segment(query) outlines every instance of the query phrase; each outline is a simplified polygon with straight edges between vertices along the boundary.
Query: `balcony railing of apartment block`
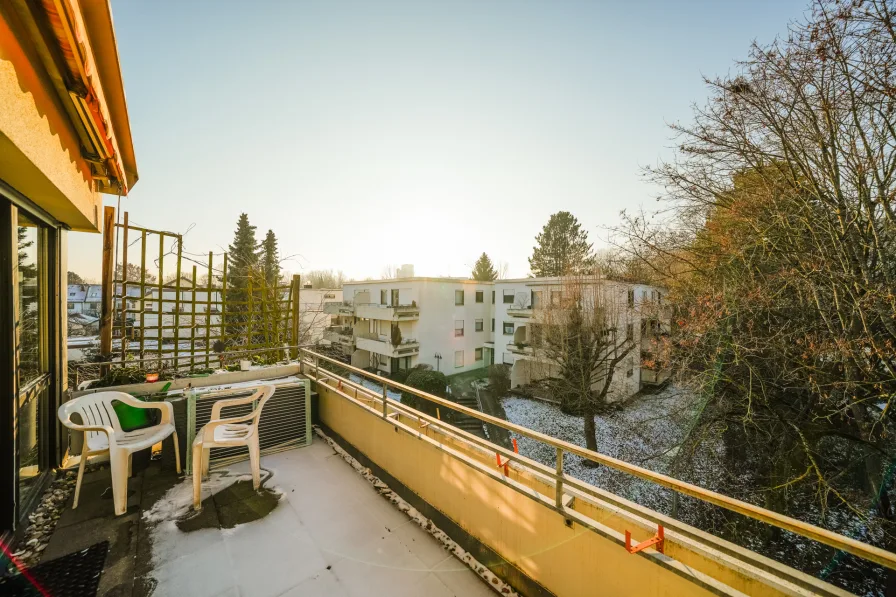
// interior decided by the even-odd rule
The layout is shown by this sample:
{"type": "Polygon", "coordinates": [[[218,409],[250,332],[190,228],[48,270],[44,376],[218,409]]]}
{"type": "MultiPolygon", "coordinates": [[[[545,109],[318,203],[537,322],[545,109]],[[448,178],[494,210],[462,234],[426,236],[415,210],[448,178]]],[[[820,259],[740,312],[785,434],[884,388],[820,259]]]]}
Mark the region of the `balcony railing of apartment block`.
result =
{"type": "Polygon", "coordinates": [[[535,355],[535,348],[531,345],[519,343],[520,344],[509,343],[507,346],[507,350],[515,354],[530,355],[535,355]]]}
{"type": "Polygon", "coordinates": [[[527,306],[514,305],[507,308],[507,312],[508,316],[512,317],[527,318],[533,316],[533,307],[527,306]]]}
{"type": "Polygon", "coordinates": [[[366,317],[380,319],[412,319],[418,316],[420,311],[419,307],[416,303],[399,305],[392,305],[368,302],[369,303],[356,303],[355,314],[361,317],[366,317]]]}
{"type": "MultiPolygon", "coordinates": [[[[600,534],[607,530],[576,510],[565,491],[569,488],[584,496],[617,506],[620,511],[634,504],[565,473],[564,458],[571,454],[721,508],[796,534],[896,571],[896,554],[799,520],[564,441],[396,382],[307,349],[300,351],[300,371],[342,398],[363,407],[371,414],[391,422],[395,428],[428,440],[431,445],[470,466],[475,465],[448,444],[428,436],[436,431],[482,448],[487,453],[496,454],[501,465],[512,463],[513,468],[526,471],[553,487],[553,496],[549,497],[507,476],[498,476],[497,480],[512,489],[559,512],[567,519],[600,534]],[[395,400],[387,399],[388,389],[417,396],[446,411],[450,410],[548,446],[556,452],[556,467],[552,468],[499,445],[459,429],[437,417],[433,417],[395,400]],[[382,386],[381,394],[349,379],[348,374],[359,376],[382,386]]],[[[810,587],[797,571],[717,538],[712,548],[724,551],[750,566],[781,575],[792,574],[786,582],[800,584],[816,594],[840,594],[817,590],[822,582],[812,578],[810,587]]],[[[637,515],[674,533],[683,540],[705,541],[711,535],[679,521],[640,507],[637,515]]]]}
{"type": "Polygon", "coordinates": [[[332,315],[352,315],[354,312],[354,308],[353,303],[336,301],[326,301],[323,306],[324,313],[332,315]]]}
{"type": "Polygon", "coordinates": [[[378,343],[376,353],[390,356],[407,356],[419,352],[419,343],[416,339],[404,338],[398,346],[393,345],[390,338],[386,335],[367,332],[361,332],[356,337],[362,340],[369,340],[378,343]]]}

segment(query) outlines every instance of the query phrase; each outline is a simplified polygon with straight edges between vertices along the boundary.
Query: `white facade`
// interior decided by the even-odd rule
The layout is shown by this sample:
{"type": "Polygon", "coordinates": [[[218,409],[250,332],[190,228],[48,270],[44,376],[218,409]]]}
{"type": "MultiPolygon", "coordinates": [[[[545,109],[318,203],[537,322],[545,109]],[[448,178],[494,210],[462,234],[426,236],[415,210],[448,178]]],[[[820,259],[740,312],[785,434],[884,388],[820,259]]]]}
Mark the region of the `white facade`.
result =
{"type": "MultiPolygon", "coordinates": [[[[355,366],[373,368],[385,374],[426,364],[449,375],[500,363],[512,366],[511,382],[514,387],[556,374],[556,365],[538,349],[537,327],[546,323],[542,318],[545,304],[560,304],[568,281],[558,278],[531,278],[482,282],[462,278],[412,278],[346,283],[343,289],[344,300],[331,302],[325,310],[336,318],[324,338],[343,347],[355,366]],[[393,338],[393,327],[399,329],[400,337],[393,338]]],[[[662,315],[662,290],[651,286],[609,281],[582,284],[583,288],[599,291],[603,304],[611,306],[616,329],[634,340],[635,347],[616,370],[611,391],[613,397],[626,397],[638,391],[644,383],[656,383],[665,379],[664,372],[642,369],[642,361],[650,353],[652,343],[668,326],[668,315],[662,315]]]]}
{"type": "Polygon", "coordinates": [[[350,303],[355,346],[351,362],[357,366],[372,367],[383,372],[391,372],[424,364],[449,375],[483,367],[490,363],[492,283],[450,278],[418,278],[409,278],[347,283],[343,287],[344,302],[350,303]],[[394,325],[400,330],[401,342],[393,346],[392,329],[394,325]]]}
{"type": "Polygon", "coordinates": [[[300,313],[300,328],[299,332],[300,344],[316,343],[324,339],[325,332],[332,324],[332,316],[324,311],[324,305],[328,302],[341,302],[343,298],[343,289],[320,289],[302,288],[299,295],[300,313]]]}
{"type": "MultiPolygon", "coordinates": [[[[526,278],[500,281],[495,282],[496,302],[495,362],[512,366],[510,384],[514,387],[556,374],[557,367],[539,348],[538,327],[546,324],[545,315],[548,306],[561,306],[567,294],[573,292],[570,281],[559,278],[526,278]]],[[[663,332],[668,330],[669,320],[667,309],[662,306],[663,290],[656,287],[605,280],[590,282],[586,280],[572,283],[580,287],[585,301],[596,304],[598,300],[616,321],[614,325],[621,339],[633,339],[635,346],[617,367],[610,390],[611,399],[622,399],[639,391],[644,384],[664,381],[669,376],[664,372],[644,369],[641,364],[654,348],[655,343],[663,332]]]]}

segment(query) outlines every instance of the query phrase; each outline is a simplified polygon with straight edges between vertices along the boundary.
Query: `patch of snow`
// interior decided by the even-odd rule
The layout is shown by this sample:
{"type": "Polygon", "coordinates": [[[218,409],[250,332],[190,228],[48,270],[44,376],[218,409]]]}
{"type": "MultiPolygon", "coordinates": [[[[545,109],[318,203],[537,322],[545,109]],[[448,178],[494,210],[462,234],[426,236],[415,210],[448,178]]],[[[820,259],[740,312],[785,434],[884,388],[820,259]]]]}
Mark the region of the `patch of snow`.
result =
{"type": "MultiPolygon", "coordinates": [[[[595,416],[597,452],[665,474],[670,474],[669,467],[678,451],[678,445],[685,433],[692,411],[693,396],[688,392],[671,386],[653,395],[644,395],[615,411],[595,416]]],[[[568,454],[564,458],[564,471],[571,476],[656,510],[667,512],[671,510],[673,491],[604,466],[592,466],[579,456],[568,454]]],[[[556,405],[533,399],[510,396],[501,400],[508,421],[586,448],[582,417],[565,414],[556,405]]],[[[520,453],[553,468],[556,464],[556,449],[541,442],[511,433],[518,443],[520,453]]],[[[704,470],[698,463],[688,479],[713,490],[715,481],[708,463],[704,470]]]]}
{"type": "MultiPolygon", "coordinates": [[[[352,373],[347,376],[350,380],[361,385],[366,388],[376,392],[376,394],[381,396],[382,392],[382,384],[356,374],[352,373]]],[[[387,397],[396,401],[400,401],[401,397],[401,393],[388,388],[387,389],[387,397]]]]}
{"type": "MultiPolygon", "coordinates": [[[[154,503],[152,508],[144,512],[143,517],[148,524],[156,524],[164,522],[173,522],[188,512],[193,503],[192,476],[188,476],[185,480],[177,484],[167,491],[165,495],[154,503]]],[[[207,480],[202,481],[202,489],[204,494],[215,494],[225,489],[237,481],[251,480],[251,475],[241,474],[230,474],[226,471],[219,472],[211,471],[207,480]]]]}

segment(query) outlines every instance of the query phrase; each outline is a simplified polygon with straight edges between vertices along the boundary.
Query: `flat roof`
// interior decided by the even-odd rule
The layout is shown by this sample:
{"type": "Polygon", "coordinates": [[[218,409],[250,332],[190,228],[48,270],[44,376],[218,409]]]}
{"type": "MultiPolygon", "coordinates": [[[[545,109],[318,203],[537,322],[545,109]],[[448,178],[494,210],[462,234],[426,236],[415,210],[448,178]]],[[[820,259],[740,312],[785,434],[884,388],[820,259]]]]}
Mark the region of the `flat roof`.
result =
{"type": "Polygon", "coordinates": [[[434,277],[408,277],[406,278],[396,278],[345,282],[343,286],[356,285],[362,285],[383,284],[403,282],[439,282],[459,284],[478,284],[491,285],[495,283],[490,281],[480,281],[468,278],[434,277]]]}

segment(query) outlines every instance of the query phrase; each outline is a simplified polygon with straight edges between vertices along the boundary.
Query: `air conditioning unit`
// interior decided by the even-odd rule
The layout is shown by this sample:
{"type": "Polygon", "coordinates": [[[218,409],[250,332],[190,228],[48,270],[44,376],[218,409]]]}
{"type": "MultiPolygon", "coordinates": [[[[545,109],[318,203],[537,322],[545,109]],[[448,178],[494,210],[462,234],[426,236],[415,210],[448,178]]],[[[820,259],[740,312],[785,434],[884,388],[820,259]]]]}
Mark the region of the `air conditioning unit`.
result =
{"type": "MultiPolygon", "coordinates": [[[[305,379],[276,385],[274,393],[264,406],[259,423],[259,443],[262,456],[309,445],[312,440],[311,399],[310,380],[305,379]]],[[[186,396],[186,417],[187,437],[185,454],[187,474],[192,474],[192,443],[200,429],[209,422],[215,401],[250,396],[256,388],[233,388],[233,392],[191,395],[186,396]]],[[[248,451],[246,447],[213,448],[210,453],[210,469],[227,466],[235,462],[248,459],[248,451]]],[[[222,408],[221,418],[230,418],[249,414],[254,408],[254,403],[222,408]]]]}

